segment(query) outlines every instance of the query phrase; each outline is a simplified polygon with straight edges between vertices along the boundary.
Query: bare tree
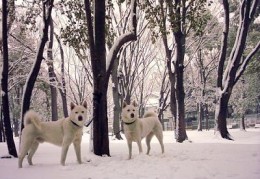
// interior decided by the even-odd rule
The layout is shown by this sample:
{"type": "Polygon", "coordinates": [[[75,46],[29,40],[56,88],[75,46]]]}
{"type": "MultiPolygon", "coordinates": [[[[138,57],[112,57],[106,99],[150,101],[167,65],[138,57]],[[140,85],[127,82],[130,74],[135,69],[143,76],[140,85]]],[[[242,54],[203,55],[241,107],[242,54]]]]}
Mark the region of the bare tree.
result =
{"type": "Polygon", "coordinates": [[[54,62],[53,55],[53,47],[54,33],[54,29],[53,20],[51,16],[49,27],[50,26],[48,50],[47,55],[47,60],[48,70],[50,86],[51,98],[51,115],[52,121],[54,121],[58,120],[57,97],[56,81],[56,77],[54,69],[53,60],[54,62]]]}
{"type": "Polygon", "coordinates": [[[43,57],[44,50],[45,44],[46,44],[48,40],[48,36],[49,26],[51,18],[51,14],[54,0],[48,0],[42,2],[43,14],[43,21],[44,25],[42,31],[43,31],[42,36],[38,49],[36,58],[30,73],[27,79],[24,89],[22,104],[21,115],[21,131],[23,128],[23,116],[28,109],[29,109],[31,100],[32,93],[36,79],[38,75],[43,57]]]}
{"type": "Polygon", "coordinates": [[[240,5],[239,24],[238,28],[235,42],[230,55],[226,62],[227,54],[227,48],[230,18],[229,17],[229,1],[223,1],[224,15],[224,22],[222,44],[221,49],[221,53],[219,59],[218,71],[217,78],[216,103],[215,119],[216,123],[216,131],[219,131],[222,137],[223,138],[231,140],[232,139],[227,129],[226,121],[227,117],[227,112],[229,100],[232,93],[232,89],[239,79],[245,70],[248,64],[252,58],[260,48],[260,40],[258,43],[252,50],[249,54],[245,54],[244,52],[246,45],[246,41],[250,25],[254,18],[257,6],[258,6],[259,2],[258,0],[243,0],[240,5]],[[227,62],[227,64],[224,63],[227,62]]]}

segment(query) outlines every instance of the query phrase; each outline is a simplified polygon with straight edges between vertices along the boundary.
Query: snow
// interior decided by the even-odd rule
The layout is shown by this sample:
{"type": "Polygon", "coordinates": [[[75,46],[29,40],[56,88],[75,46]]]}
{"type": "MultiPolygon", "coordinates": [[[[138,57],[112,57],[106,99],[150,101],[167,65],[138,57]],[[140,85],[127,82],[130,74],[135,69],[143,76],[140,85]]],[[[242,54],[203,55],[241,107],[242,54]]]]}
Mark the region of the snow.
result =
{"type": "MultiPolygon", "coordinates": [[[[176,143],[173,139],[173,132],[164,132],[165,154],[161,154],[159,143],[153,138],[151,146],[151,155],[148,156],[144,154],[139,155],[137,145],[133,143],[133,159],[127,161],[128,151],[126,140],[110,140],[110,147],[111,157],[98,157],[88,151],[89,147],[89,136],[86,132],[83,137],[82,149],[82,153],[84,164],[77,164],[75,154],[72,146],[70,147],[66,162],[66,166],[59,165],[60,155],[60,148],[56,146],[46,143],[41,144],[33,159],[34,165],[30,167],[25,159],[22,169],[18,169],[18,162],[17,158],[5,159],[0,159],[0,175],[2,179],[32,178],[51,179],[61,178],[64,179],[70,178],[85,179],[142,179],[180,179],[224,179],[228,178],[245,179],[260,179],[260,128],[255,129],[251,128],[244,132],[237,129],[230,129],[229,132],[236,141],[228,141],[214,135],[214,131],[187,131],[187,135],[192,142],[176,143]]],[[[0,143],[0,156],[4,156],[8,153],[6,143],[0,143]]],[[[146,150],[145,141],[143,139],[143,149],[146,150]]],[[[16,144],[18,147],[18,139],[16,138],[16,144]]]]}

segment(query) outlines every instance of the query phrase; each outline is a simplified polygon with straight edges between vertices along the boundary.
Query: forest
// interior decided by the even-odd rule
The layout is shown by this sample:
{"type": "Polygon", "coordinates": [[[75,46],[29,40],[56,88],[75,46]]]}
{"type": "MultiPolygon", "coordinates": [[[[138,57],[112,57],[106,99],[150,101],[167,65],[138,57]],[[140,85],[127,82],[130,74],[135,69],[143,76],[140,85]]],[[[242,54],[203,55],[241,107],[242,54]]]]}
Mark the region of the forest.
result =
{"type": "Polygon", "coordinates": [[[31,108],[40,113],[46,121],[54,121],[68,116],[69,112],[68,105],[71,101],[80,105],[84,100],[88,102],[89,123],[93,132],[93,153],[99,156],[106,155],[110,156],[109,141],[109,135],[114,135],[118,140],[122,139],[121,110],[123,102],[137,101],[141,117],[147,109],[155,110],[165,130],[170,127],[174,139],[180,143],[188,139],[186,131],[191,128],[199,131],[213,129],[225,139],[233,140],[228,131],[228,126],[235,121],[243,131],[249,124],[248,116],[253,116],[254,125],[260,124],[260,54],[260,4],[258,0],[144,0],[140,1],[134,0],[41,0],[2,0],[1,39],[1,99],[0,142],[6,142],[9,154],[17,158],[17,147],[12,139],[19,136],[23,127],[23,115],[31,108]]]}

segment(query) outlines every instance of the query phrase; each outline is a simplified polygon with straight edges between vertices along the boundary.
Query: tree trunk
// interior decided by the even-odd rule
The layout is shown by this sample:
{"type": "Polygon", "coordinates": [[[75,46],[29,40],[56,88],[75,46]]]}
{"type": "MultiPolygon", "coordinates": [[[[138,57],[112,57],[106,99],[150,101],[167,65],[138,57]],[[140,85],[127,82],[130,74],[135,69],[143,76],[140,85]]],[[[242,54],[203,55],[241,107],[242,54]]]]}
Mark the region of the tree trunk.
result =
{"type": "Polygon", "coordinates": [[[174,131],[174,138],[177,139],[177,110],[176,112],[177,108],[176,100],[175,85],[175,77],[172,79],[174,79],[173,81],[171,80],[170,79],[171,83],[170,100],[170,109],[172,114],[174,126],[173,125],[174,131]]]}
{"type": "Polygon", "coordinates": [[[168,72],[167,66],[164,71],[163,77],[161,85],[160,90],[159,105],[158,114],[159,119],[162,124],[163,128],[164,131],[165,129],[164,123],[163,121],[164,117],[163,115],[166,110],[169,105],[168,106],[167,102],[170,92],[169,86],[170,82],[168,81],[166,81],[167,75],[168,75],[167,70],[168,72]]]}
{"type": "Polygon", "coordinates": [[[203,64],[203,61],[201,53],[201,49],[199,49],[198,52],[198,58],[199,72],[200,84],[202,87],[201,91],[200,92],[198,107],[198,124],[197,129],[198,131],[202,131],[203,125],[202,127],[202,122],[204,119],[204,109],[205,99],[204,101],[205,95],[206,81],[205,68],[203,64]]]}
{"type": "MultiPolygon", "coordinates": [[[[93,92],[94,90],[93,97],[93,140],[94,154],[101,156],[104,155],[110,156],[109,146],[108,129],[107,106],[107,88],[108,82],[105,81],[106,73],[106,60],[105,37],[105,1],[98,0],[94,1],[94,35],[89,34],[90,40],[91,60],[93,75],[93,92]]],[[[85,1],[85,4],[88,10],[86,8],[86,13],[89,13],[90,8],[89,2],[85,1]]],[[[88,24],[92,22],[92,21],[88,19],[88,24]]],[[[87,18],[91,18],[90,14],[87,18]]],[[[92,27],[89,27],[89,31],[93,29],[90,29],[92,27]]]]}
{"type": "Polygon", "coordinates": [[[67,101],[66,94],[67,96],[66,89],[65,75],[64,71],[65,73],[64,64],[64,52],[62,46],[62,45],[58,36],[58,35],[55,34],[55,36],[59,46],[61,58],[61,86],[59,91],[60,91],[62,102],[63,109],[63,113],[65,118],[68,117],[67,101]]]}
{"type": "Polygon", "coordinates": [[[102,90],[102,86],[104,85],[103,82],[99,82],[99,85],[97,85],[98,90],[94,89],[93,100],[93,136],[94,154],[101,156],[104,155],[110,156],[109,146],[108,129],[107,107],[107,97],[106,93],[102,92],[105,89],[102,90]],[[100,88],[101,90],[100,92],[99,90],[100,88]]]}
{"type": "Polygon", "coordinates": [[[185,95],[183,82],[184,68],[184,63],[185,43],[185,37],[179,29],[178,31],[174,33],[175,40],[176,44],[176,55],[175,66],[176,76],[175,74],[176,80],[176,85],[175,83],[176,89],[176,104],[177,108],[176,112],[177,120],[177,126],[176,124],[177,130],[177,142],[182,142],[188,138],[186,133],[185,116],[185,102],[184,104],[185,95]]]}
{"type": "Polygon", "coordinates": [[[18,157],[15,145],[13,138],[13,134],[11,125],[10,116],[9,106],[8,91],[8,70],[9,66],[8,57],[8,29],[7,25],[8,13],[7,1],[3,0],[2,3],[2,40],[3,58],[3,62],[1,84],[2,93],[1,91],[2,101],[2,106],[4,122],[5,135],[6,137],[8,150],[9,154],[17,158],[18,157]]]}
{"type": "Polygon", "coordinates": [[[26,84],[25,84],[23,97],[21,111],[21,132],[23,128],[23,117],[26,111],[29,110],[30,106],[31,99],[32,93],[36,79],[40,70],[41,62],[42,62],[45,44],[47,43],[48,39],[48,33],[49,25],[51,17],[51,13],[53,5],[53,1],[55,0],[50,0],[46,1],[43,1],[43,20],[44,24],[43,31],[42,35],[35,62],[34,63],[30,73],[28,77],[27,76],[26,84]],[[45,13],[48,12],[47,14],[45,13]]]}
{"type": "MultiPolygon", "coordinates": [[[[171,55],[170,55],[170,59],[169,60],[167,59],[167,65],[168,69],[170,84],[170,109],[173,117],[174,127],[173,125],[174,131],[174,138],[177,139],[177,111],[176,96],[175,81],[176,81],[175,77],[175,73],[172,73],[171,64],[171,55]]],[[[169,57],[167,57],[168,59],[169,57]]]]}
{"type": "Polygon", "coordinates": [[[209,105],[205,104],[205,129],[208,130],[209,130],[209,117],[208,106],[209,105]]]}
{"type": "Polygon", "coordinates": [[[227,129],[227,125],[226,120],[228,112],[228,103],[230,95],[230,94],[225,93],[221,95],[219,99],[219,103],[217,104],[216,105],[215,115],[216,123],[216,130],[220,132],[222,138],[223,138],[227,139],[232,140],[232,139],[227,129]]]}
{"type": "Polygon", "coordinates": [[[197,129],[198,131],[202,131],[202,121],[204,116],[204,112],[203,103],[201,102],[199,102],[198,107],[198,117],[197,121],[198,119],[198,124],[197,129]]]}
{"type": "Polygon", "coordinates": [[[13,120],[13,124],[14,128],[13,126],[14,133],[14,136],[17,137],[19,136],[19,120],[15,118],[13,120]]]}
{"type": "Polygon", "coordinates": [[[0,107],[1,107],[0,114],[0,142],[5,142],[6,141],[5,138],[4,126],[2,125],[4,125],[3,121],[2,108],[2,104],[0,107]]]}
{"type": "Polygon", "coordinates": [[[120,114],[121,109],[120,104],[120,95],[118,90],[119,88],[118,76],[117,71],[119,62],[117,60],[114,64],[114,67],[112,71],[112,81],[113,85],[112,90],[113,94],[114,108],[113,128],[114,136],[115,134],[116,139],[121,140],[123,139],[120,133],[121,132],[120,127],[120,114]]]}
{"type": "MultiPolygon", "coordinates": [[[[162,37],[165,50],[166,57],[166,61],[168,72],[170,84],[170,108],[174,125],[173,127],[174,129],[174,138],[177,139],[177,110],[176,97],[176,93],[175,82],[176,84],[175,72],[173,72],[172,67],[171,60],[172,62],[172,50],[170,50],[168,45],[167,38],[166,34],[164,33],[163,32],[162,37]]],[[[164,19],[164,28],[166,31],[166,24],[165,20],[167,19],[164,19]]]]}
{"type": "MultiPolygon", "coordinates": [[[[139,109],[139,116],[141,119],[144,115],[145,111],[144,96],[144,82],[145,74],[145,70],[142,70],[141,74],[140,74],[141,78],[140,85],[140,95],[139,106],[140,104],[139,109]],[[142,77],[141,75],[142,74],[142,77]]],[[[144,61],[142,62],[143,64],[144,66],[144,61]]]]}
{"type": "Polygon", "coordinates": [[[53,20],[51,17],[50,21],[50,25],[49,23],[50,29],[49,42],[48,49],[47,58],[48,56],[47,62],[48,68],[49,80],[50,84],[51,100],[51,115],[52,121],[54,121],[58,120],[57,97],[56,80],[56,76],[54,71],[53,58],[53,51],[52,53],[53,47],[53,43],[54,31],[53,20]]]}
{"type": "Polygon", "coordinates": [[[242,114],[242,116],[240,122],[240,129],[241,131],[245,131],[246,130],[245,123],[245,114],[242,114]]]}

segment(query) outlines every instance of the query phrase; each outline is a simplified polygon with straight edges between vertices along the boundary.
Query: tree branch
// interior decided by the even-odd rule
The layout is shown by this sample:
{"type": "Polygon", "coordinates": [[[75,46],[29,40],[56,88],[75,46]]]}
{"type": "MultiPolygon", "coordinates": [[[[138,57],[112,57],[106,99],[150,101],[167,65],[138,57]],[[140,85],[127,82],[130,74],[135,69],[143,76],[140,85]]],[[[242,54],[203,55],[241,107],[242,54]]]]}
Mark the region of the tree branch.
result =
{"type": "Polygon", "coordinates": [[[136,7],[137,5],[136,0],[131,0],[131,17],[130,32],[124,34],[119,37],[118,38],[114,43],[109,52],[107,58],[106,74],[106,78],[108,79],[110,75],[110,72],[112,69],[114,61],[115,60],[118,53],[121,47],[126,43],[137,39],[136,30],[137,23],[136,16],[136,7]]]}
{"type": "Polygon", "coordinates": [[[248,65],[249,62],[252,58],[258,51],[260,48],[260,41],[259,41],[255,48],[251,51],[242,63],[240,69],[237,73],[236,75],[235,82],[236,83],[242,75],[245,70],[247,65],[248,65]]]}
{"type": "Polygon", "coordinates": [[[229,5],[228,1],[223,1],[224,15],[224,26],[222,39],[221,48],[221,53],[219,59],[218,71],[217,82],[217,87],[222,88],[223,73],[225,60],[226,59],[227,47],[228,40],[229,26],[229,5]]]}
{"type": "Polygon", "coordinates": [[[89,0],[85,0],[85,9],[87,21],[87,22],[88,38],[90,50],[91,60],[95,59],[95,52],[94,37],[93,28],[92,19],[91,15],[90,4],[89,0]]]}

